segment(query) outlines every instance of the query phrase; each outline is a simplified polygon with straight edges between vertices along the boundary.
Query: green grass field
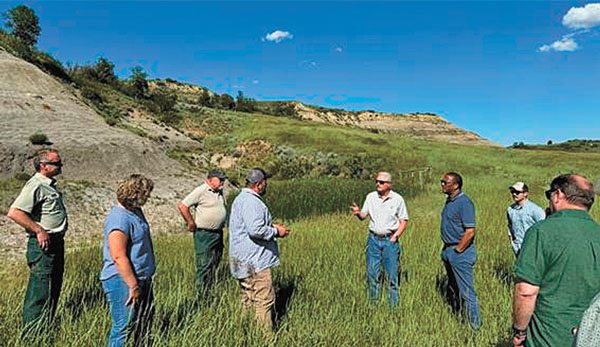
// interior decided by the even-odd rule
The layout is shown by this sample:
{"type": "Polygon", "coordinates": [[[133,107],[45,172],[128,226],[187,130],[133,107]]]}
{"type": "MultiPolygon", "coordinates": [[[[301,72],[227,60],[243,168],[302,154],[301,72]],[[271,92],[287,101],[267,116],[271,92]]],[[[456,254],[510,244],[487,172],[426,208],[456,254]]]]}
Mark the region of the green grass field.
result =
{"type": "MultiPolygon", "coordinates": [[[[280,240],[281,264],[275,271],[277,327],[274,344],[286,346],[354,346],[373,345],[396,346],[503,346],[508,342],[511,319],[512,285],[510,275],[514,259],[506,233],[505,209],[511,202],[507,187],[519,179],[530,185],[532,201],[546,207],[543,191],[558,173],[579,172],[595,181],[600,175],[600,154],[571,153],[469,146],[411,140],[395,136],[374,134],[358,129],[343,129],[312,123],[305,126],[289,119],[258,116],[255,126],[238,128],[232,136],[240,140],[256,138],[255,131],[260,126],[261,138],[280,145],[296,146],[312,150],[335,150],[340,153],[364,153],[381,161],[383,170],[396,171],[431,165],[432,173],[424,185],[418,185],[415,178],[403,177],[397,180],[398,191],[405,196],[410,217],[409,226],[402,239],[400,306],[394,313],[387,306],[386,294],[379,307],[369,307],[366,296],[365,253],[367,222],[360,222],[347,211],[353,200],[360,204],[367,191],[374,189],[372,181],[314,180],[271,182],[266,199],[276,218],[291,222],[292,234],[286,239],[280,240]],[[476,243],[478,251],[475,278],[484,324],[479,333],[473,333],[462,319],[452,314],[443,294],[446,278],[440,255],[439,216],[445,200],[437,183],[445,171],[458,171],[465,178],[464,190],[474,201],[477,211],[476,243]]],[[[193,244],[190,234],[183,233],[155,238],[158,267],[156,278],[156,313],[152,328],[155,346],[265,346],[260,328],[250,319],[239,315],[237,282],[228,273],[226,251],[212,296],[202,307],[193,306],[193,244]]],[[[99,346],[105,344],[111,323],[108,308],[98,277],[101,266],[101,247],[97,245],[67,253],[63,290],[55,323],[34,341],[23,342],[19,338],[21,309],[28,273],[25,263],[19,263],[0,281],[0,345],[18,345],[99,346]]],[[[6,181],[4,186],[11,191],[18,189],[14,181],[6,181]]],[[[600,221],[599,206],[593,206],[592,216],[600,221]]],[[[5,209],[11,200],[3,199],[2,205],[5,209]]],[[[180,218],[174,209],[173,218],[180,218]]]]}

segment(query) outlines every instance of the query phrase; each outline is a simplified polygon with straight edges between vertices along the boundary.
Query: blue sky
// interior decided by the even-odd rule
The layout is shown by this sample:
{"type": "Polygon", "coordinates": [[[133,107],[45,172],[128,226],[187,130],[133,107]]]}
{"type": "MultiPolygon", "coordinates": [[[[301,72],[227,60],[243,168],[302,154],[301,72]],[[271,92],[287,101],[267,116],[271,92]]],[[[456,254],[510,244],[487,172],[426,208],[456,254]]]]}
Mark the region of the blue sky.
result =
{"type": "Polygon", "coordinates": [[[600,139],[600,2],[448,2],[293,2],[287,1],[273,2],[101,2],[9,1],[0,3],[1,12],[22,3],[32,7],[39,16],[42,29],[38,47],[64,62],[90,63],[102,55],[114,62],[118,76],[127,77],[132,66],[141,65],[152,78],[171,78],[207,87],[219,93],[237,94],[238,89],[258,100],[296,100],[312,104],[356,110],[370,109],[386,112],[429,112],[438,114],[457,125],[503,145],[519,141],[530,143],[558,142],[575,138],[600,139]]]}

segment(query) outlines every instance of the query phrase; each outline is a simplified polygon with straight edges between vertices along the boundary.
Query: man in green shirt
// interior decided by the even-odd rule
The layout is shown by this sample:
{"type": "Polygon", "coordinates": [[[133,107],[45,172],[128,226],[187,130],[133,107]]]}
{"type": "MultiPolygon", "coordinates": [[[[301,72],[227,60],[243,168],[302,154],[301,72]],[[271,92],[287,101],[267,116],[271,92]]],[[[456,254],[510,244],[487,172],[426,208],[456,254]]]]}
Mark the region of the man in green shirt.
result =
{"type": "Polygon", "coordinates": [[[30,270],[30,276],[23,307],[23,321],[24,335],[35,329],[43,329],[54,314],[61,289],[64,269],[64,235],[68,226],[67,212],[60,192],[53,177],[61,173],[62,165],[61,158],[56,150],[44,150],[34,160],[34,165],[36,172],[26,184],[8,211],[8,217],[24,228],[29,236],[26,256],[30,270]]]}
{"type": "Polygon", "coordinates": [[[527,231],[516,265],[516,284],[513,305],[513,345],[518,346],[572,346],[574,338],[573,331],[580,323],[583,313],[600,289],[600,226],[587,214],[594,202],[594,193],[592,184],[583,176],[572,174],[558,176],[551,182],[551,187],[546,193],[551,214],[548,218],[535,224],[527,231]]]}

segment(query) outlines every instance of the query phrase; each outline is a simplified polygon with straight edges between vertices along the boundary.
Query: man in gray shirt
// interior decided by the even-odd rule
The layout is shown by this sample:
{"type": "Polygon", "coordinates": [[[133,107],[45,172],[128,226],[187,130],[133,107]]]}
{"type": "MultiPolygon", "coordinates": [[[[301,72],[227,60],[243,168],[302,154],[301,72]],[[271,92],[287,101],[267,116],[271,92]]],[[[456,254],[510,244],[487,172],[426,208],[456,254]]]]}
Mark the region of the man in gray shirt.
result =
{"type": "Polygon", "coordinates": [[[401,195],[391,190],[392,182],[391,174],[387,172],[379,172],[376,177],[376,191],[369,193],[364,202],[362,210],[354,203],[351,207],[351,212],[361,220],[370,217],[366,252],[367,266],[368,293],[369,299],[375,302],[379,299],[380,285],[380,268],[382,264],[389,279],[389,290],[390,306],[395,309],[398,304],[398,274],[399,260],[402,250],[398,240],[406,228],[408,220],[408,215],[404,201],[401,195]]]}
{"type": "Polygon", "coordinates": [[[29,237],[27,248],[27,259],[30,270],[29,284],[26,291],[23,309],[23,324],[24,334],[45,328],[54,315],[62,285],[64,266],[64,235],[68,227],[67,211],[61,194],[54,178],[62,172],[62,164],[61,159],[57,151],[51,149],[40,152],[34,159],[34,165],[36,172],[26,184],[10,208],[7,216],[25,229],[29,237]]]}
{"type": "Polygon", "coordinates": [[[276,239],[289,235],[290,229],[283,225],[272,224],[272,218],[267,207],[261,197],[266,193],[267,179],[272,176],[259,168],[251,169],[246,178],[246,186],[235,199],[232,206],[229,224],[229,261],[231,274],[240,282],[242,310],[245,311],[254,305],[256,317],[264,326],[266,331],[272,331],[273,325],[272,318],[273,308],[275,301],[275,293],[272,281],[271,267],[279,265],[279,252],[276,239]]]}
{"type": "Polygon", "coordinates": [[[219,170],[211,170],[202,184],[196,188],[178,204],[178,208],[187,225],[187,229],[194,234],[195,262],[195,283],[197,294],[197,299],[200,300],[204,297],[214,281],[215,273],[222,256],[223,248],[223,228],[226,217],[226,212],[223,194],[223,186],[227,176],[219,170]],[[191,210],[195,210],[195,218],[192,217],[191,210]]]}

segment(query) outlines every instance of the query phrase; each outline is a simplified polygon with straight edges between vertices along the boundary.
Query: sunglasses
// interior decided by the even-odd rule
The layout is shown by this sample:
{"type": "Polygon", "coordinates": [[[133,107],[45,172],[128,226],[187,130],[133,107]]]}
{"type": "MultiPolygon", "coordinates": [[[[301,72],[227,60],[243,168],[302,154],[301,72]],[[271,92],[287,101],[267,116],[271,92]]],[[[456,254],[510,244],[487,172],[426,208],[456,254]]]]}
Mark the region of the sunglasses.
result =
{"type": "Polygon", "coordinates": [[[511,190],[510,193],[514,195],[518,195],[523,193],[525,191],[511,190]]]}
{"type": "Polygon", "coordinates": [[[62,167],[63,165],[61,161],[57,161],[55,162],[41,162],[44,164],[49,165],[53,165],[58,167],[62,167]]]}
{"type": "Polygon", "coordinates": [[[550,200],[553,193],[557,191],[559,189],[550,189],[545,191],[545,195],[548,200],[550,200]]]}
{"type": "Polygon", "coordinates": [[[390,183],[388,181],[376,180],[375,181],[376,184],[380,184],[382,185],[386,183],[390,183]]]}
{"type": "Polygon", "coordinates": [[[442,180],[440,180],[441,185],[446,186],[446,185],[454,183],[454,182],[442,180]]]}

